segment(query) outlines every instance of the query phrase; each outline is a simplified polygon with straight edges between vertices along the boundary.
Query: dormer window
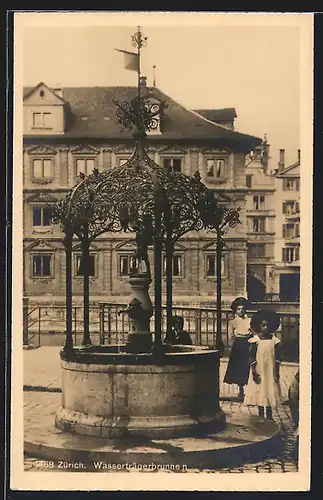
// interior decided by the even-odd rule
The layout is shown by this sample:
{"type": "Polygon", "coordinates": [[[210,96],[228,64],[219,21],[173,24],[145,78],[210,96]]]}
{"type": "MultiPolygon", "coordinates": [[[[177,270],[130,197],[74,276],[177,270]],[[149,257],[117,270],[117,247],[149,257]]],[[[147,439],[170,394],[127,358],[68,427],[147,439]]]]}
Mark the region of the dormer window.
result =
{"type": "Polygon", "coordinates": [[[23,100],[23,131],[25,135],[46,136],[58,135],[64,133],[68,124],[68,107],[64,99],[45,84],[41,83],[26,93],[23,100]]]}
{"type": "Polygon", "coordinates": [[[52,127],[52,114],[48,112],[34,112],[33,115],[33,128],[42,128],[51,129],[52,127]]]}

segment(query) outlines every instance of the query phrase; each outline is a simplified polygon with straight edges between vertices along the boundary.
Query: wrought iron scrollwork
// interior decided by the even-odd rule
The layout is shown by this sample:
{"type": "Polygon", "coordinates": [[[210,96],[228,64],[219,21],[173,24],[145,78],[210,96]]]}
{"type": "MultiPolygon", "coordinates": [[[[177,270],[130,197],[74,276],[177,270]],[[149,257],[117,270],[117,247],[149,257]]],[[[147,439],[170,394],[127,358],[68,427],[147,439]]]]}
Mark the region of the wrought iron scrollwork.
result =
{"type": "Polygon", "coordinates": [[[166,104],[163,100],[158,103],[149,101],[146,97],[137,96],[132,99],[133,100],[120,102],[121,101],[112,100],[117,107],[116,115],[119,123],[127,130],[149,131],[156,128],[156,117],[161,115],[166,108],[166,104]]]}

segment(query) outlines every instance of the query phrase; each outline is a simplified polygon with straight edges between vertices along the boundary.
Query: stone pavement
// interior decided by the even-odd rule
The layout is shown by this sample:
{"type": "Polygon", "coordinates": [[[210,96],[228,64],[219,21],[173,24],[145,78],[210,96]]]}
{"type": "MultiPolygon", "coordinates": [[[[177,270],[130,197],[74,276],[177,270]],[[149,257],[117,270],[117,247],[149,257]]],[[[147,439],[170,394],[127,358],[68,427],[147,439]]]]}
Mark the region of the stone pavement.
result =
{"type": "MultiPolygon", "coordinates": [[[[256,473],[285,472],[298,472],[297,464],[295,440],[289,412],[287,406],[282,406],[274,412],[273,416],[276,422],[280,425],[284,443],[283,450],[277,453],[277,457],[264,460],[256,463],[248,463],[243,466],[223,469],[204,469],[205,472],[238,473],[245,473],[252,472],[256,473]]],[[[24,416],[25,426],[32,426],[35,415],[40,421],[43,415],[54,414],[60,402],[60,395],[47,392],[24,391],[24,416]]],[[[26,456],[24,463],[25,471],[58,471],[58,464],[54,462],[48,461],[35,457],[26,456]]],[[[225,413],[240,414],[257,414],[256,408],[245,407],[240,403],[236,403],[229,401],[221,401],[221,405],[225,413]]],[[[200,470],[190,468],[188,472],[200,472],[200,470]]],[[[67,468],[61,470],[66,471],[71,470],[67,468]]]]}
{"type": "MultiPolygon", "coordinates": [[[[60,347],[47,346],[43,346],[36,349],[24,350],[24,390],[36,390],[40,391],[44,390],[56,392],[60,391],[61,384],[60,375],[60,360],[59,355],[60,347]]],[[[287,393],[291,382],[298,369],[297,363],[282,363],[280,377],[280,381],[282,390],[283,398],[287,400],[287,393]]],[[[220,366],[220,397],[229,398],[235,397],[238,393],[238,387],[234,385],[223,384],[223,380],[228,361],[227,358],[222,358],[220,366]]]]}

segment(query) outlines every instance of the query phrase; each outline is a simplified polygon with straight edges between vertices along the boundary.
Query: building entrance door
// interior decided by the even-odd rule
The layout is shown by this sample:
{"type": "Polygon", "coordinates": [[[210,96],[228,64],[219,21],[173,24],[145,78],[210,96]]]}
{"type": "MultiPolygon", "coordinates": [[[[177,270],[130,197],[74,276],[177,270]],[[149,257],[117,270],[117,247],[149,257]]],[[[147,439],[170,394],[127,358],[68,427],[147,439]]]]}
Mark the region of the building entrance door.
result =
{"type": "Polygon", "coordinates": [[[285,302],[299,302],[300,292],[300,273],[294,273],[292,274],[280,274],[280,301],[285,302]]]}
{"type": "Polygon", "coordinates": [[[248,299],[252,302],[260,302],[265,300],[266,289],[265,280],[265,266],[259,266],[253,266],[248,269],[247,279],[247,283],[248,299]]]}

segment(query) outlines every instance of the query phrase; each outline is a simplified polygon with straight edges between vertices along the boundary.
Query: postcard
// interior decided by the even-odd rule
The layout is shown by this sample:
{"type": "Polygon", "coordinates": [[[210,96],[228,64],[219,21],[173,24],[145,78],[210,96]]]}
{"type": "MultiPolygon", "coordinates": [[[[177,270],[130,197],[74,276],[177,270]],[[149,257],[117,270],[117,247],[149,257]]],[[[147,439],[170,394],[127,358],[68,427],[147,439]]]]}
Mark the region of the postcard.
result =
{"type": "Polygon", "coordinates": [[[13,490],[156,491],[305,491],[310,489],[311,355],[311,301],[312,183],[313,15],[280,13],[104,12],[31,12],[14,13],[14,112],[12,296],[11,486],[13,490]]]}

